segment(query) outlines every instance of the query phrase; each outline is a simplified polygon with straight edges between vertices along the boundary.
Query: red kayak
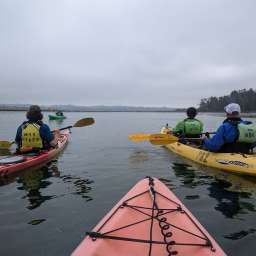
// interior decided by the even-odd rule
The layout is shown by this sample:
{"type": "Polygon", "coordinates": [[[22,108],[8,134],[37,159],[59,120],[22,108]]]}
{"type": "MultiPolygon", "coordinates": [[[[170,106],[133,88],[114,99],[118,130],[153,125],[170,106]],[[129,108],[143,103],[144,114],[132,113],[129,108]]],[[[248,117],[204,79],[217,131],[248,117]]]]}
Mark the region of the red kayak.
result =
{"type": "Polygon", "coordinates": [[[35,167],[40,167],[42,166],[53,159],[63,150],[66,145],[68,141],[69,135],[70,133],[68,129],[62,131],[60,136],[58,139],[58,146],[48,151],[43,151],[38,154],[32,155],[28,154],[5,157],[1,159],[0,160],[0,176],[3,176],[15,173],[16,172],[21,171],[28,168],[35,167]]]}
{"type": "Polygon", "coordinates": [[[145,256],[168,256],[172,255],[191,256],[210,256],[222,256],[226,255],[217,243],[182,203],[165,185],[155,178],[148,177],[137,183],[97,225],[92,232],[88,232],[85,238],[72,254],[72,256],[145,256]]]}

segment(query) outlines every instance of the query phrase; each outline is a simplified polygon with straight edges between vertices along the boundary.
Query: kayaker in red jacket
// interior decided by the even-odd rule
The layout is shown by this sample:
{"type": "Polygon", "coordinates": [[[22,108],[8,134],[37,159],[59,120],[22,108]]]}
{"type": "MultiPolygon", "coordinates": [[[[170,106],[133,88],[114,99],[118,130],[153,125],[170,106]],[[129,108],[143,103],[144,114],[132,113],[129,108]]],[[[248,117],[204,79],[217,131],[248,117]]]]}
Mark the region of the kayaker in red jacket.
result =
{"type": "Polygon", "coordinates": [[[24,122],[18,127],[15,140],[18,146],[18,151],[25,152],[32,151],[36,151],[44,149],[48,149],[52,146],[54,146],[57,144],[56,135],[58,135],[58,130],[55,131],[54,134],[51,132],[49,126],[43,123],[42,118],[43,120],[43,115],[39,106],[35,105],[31,105],[26,115],[28,120],[24,122]]]}
{"type": "Polygon", "coordinates": [[[240,116],[241,110],[239,104],[233,103],[227,105],[224,109],[226,113],[226,118],[223,123],[218,129],[215,135],[210,139],[205,136],[203,138],[203,148],[213,152],[232,152],[249,153],[255,145],[256,141],[256,126],[251,123],[252,122],[247,121],[243,121],[240,116]]]}

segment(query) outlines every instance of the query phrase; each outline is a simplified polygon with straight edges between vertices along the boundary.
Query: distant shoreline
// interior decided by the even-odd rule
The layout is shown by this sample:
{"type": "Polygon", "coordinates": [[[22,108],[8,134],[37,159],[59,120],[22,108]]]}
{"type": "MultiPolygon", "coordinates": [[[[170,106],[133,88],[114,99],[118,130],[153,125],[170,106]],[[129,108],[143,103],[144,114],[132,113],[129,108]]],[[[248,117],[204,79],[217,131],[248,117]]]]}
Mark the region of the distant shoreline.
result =
{"type": "MultiPolygon", "coordinates": [[[[56,111],[69,112],[183,112],[186,110],[182,108],[160,107],[154,107],[132,106],[106,106],[102,105],[88,106],[65,105],[39,105],[43,111],[56,112],[56,111]]],[[[0,111],[27,111],[30,105],[31,104],[0,104],[0,111]]]]}
{"type": "MultiPolygon", "coordinates": [[[[71,112],[80,112],[99,113],[184,113],[185,111],[184,109],[170,110],[149,110],[143,109],[145,110],[60,110],[66,113],[71,112]]],[[[27,111],[27,107],[26,109],[0,109],[0,112],[23,112],[27,111]]],[[[225,113],[223,112],[199,112],[199,114],[206,114],[225,117],[225,113]]],[[[242,117],[252,118],[256,118],[256,113],[246,112],[241,114],[242,117]]],[[[53,113],[57,111],[57,110],[42,109],[42,111],[47,112],[51,112],[53,113]]]]}
{"type": "MultiPolygon", "coordinates": [[[[124,112],[130,113],[134,112],[149,113],[179,113],[184,112],[184,110],[180,111],[181,110],[170,111],[152,110],[126,110],[128,111],[122,110],[61,110],[59,111],[66,112],[101,112],[124,112]]],[[[0,112],[23,112],[28,110],[26,109],[19,109],[15,110],[13,109],[9,110],[5,109],[0,109],[0,112]]],[[[58,111],[56,110],[44,110],[44,109],[41,111],[48,112],[52,112],[54,113],[58,111]]]]}
{"type": "MultiPolygon", "coordinates": [[[[67,112],[83,112],[108,113],[106,112],[113,113],[185,113],[187,108],[158,107],[154,107],[134,106],[109,106],[101,105],[89,106],[67,105],[40,105],[42,111],[47,112],[54,112],[58,111],[67,112]]],[[[14,112],[19,111],[23,112],[27,111],[31,104],[0,104],[0,112],[14,112]]],[[[214,111],[213,112],[207,111],[199,111],[199,114],[205,114],[221,116],[225,117],[225,113],[222,111],[218,112],[214,111]]],[[[242,117],[255,118],[256,116],[256,112],[246,112],[241,114],[242,117]]]]}

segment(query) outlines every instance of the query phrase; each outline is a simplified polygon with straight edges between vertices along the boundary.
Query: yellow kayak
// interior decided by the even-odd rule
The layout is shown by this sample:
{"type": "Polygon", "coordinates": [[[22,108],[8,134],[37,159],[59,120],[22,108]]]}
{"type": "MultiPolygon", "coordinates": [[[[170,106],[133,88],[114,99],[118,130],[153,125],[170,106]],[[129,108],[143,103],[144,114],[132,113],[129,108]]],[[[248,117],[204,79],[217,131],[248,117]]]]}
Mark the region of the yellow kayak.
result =
{"type": "MultiPolygon", "coordinates": [[[[164,146],[176,154],[191,160],[202,165],[236,173],[247,175],[251,175],[256,176],[256,154],[251,154],[229,153],[217,153],[211,152],[194,147],[190,145],[186,145],[178,142],[170,144],[164,146]]],[[[170,129],[166,128],[162,128],[161,133],[165,133],[170,129]]]]}

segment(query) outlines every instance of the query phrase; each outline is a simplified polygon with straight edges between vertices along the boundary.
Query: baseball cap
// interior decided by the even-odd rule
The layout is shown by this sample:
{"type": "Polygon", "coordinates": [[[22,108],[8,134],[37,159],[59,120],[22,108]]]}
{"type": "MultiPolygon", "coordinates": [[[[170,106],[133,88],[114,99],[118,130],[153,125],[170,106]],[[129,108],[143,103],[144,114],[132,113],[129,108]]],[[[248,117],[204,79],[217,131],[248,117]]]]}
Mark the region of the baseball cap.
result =
{"type": "Polygon", "coordinates": [[[241,113],[241,109],[239,104],[235,103],[232,103],[228,104],[228,105],[224,107],[225,112],[229,114],[239,114],[241,113]]]}

